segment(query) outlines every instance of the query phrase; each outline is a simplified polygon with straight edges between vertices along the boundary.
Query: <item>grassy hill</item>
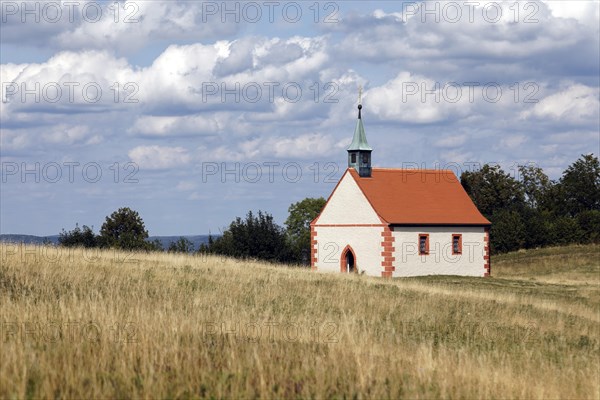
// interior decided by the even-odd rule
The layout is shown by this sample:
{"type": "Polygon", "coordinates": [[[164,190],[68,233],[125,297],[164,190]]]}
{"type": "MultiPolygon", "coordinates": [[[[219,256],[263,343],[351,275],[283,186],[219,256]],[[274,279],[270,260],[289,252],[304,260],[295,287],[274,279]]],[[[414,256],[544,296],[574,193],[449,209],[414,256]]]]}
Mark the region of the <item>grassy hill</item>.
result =
{"type": "Polygon", "coordinates": [[[1,244],[0,291],[1,345],[0,398],[28,398],[51,397],[82,398],[133,397],[165,398],[231,397],[464,398],[600,398],[600,246],[574,246],[514,253],[492,258],[492,278],[430,277],[387,280],[357,276],[316,274],[300,268],[277,267],[255,262],[185,255],[126,253],[58,249],[1,244]]]}

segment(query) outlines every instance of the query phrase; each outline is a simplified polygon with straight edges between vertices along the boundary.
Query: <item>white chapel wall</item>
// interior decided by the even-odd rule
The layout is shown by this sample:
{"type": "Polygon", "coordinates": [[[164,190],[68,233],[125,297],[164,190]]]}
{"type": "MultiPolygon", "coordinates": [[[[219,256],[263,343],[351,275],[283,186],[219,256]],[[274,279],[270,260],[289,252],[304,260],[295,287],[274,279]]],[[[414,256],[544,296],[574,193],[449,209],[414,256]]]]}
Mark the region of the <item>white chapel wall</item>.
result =
{"type": "Polygon", "coordinates": [[[484,276],[485,270],[484,266],[485,262],[484,257],[485,238],[484,227],[393,227],[395,267],[394,276],[449,275],[478,276],[484,276]],[[419,255],[418,240],[420,233],[429,234],[429,255],[419,255]],[[462,234],[462,255],[452,255],[452,234],[462,234]]]}
{"type": "Polygon", "coordinates": [[[316,266],[319,272],[340,272],[340,263],[342,252],[348,244],[351,246],[356,257],[355,261],[359,272],[364,271],[366,275],[381,276],[382,267],[381,246],[383,227],[317,227],[317,261],[316,266]]]}

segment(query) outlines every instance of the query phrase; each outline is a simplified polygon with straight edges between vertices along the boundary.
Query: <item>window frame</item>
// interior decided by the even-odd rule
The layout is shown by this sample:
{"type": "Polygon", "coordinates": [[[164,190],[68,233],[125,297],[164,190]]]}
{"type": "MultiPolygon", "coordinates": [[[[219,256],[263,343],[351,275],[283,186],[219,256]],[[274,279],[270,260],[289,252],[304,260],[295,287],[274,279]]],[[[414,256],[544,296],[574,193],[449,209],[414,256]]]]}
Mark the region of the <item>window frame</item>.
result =
{"type": "Polygon", "coordinates": [[[418,249],[419,255],[423,256],[424,255],[429,255],[429,249],[430,251],[429,242],[429,234],[421,233],[419,233],[418,238],[418,249]],[[423,252],[421,248],[421,239],[424,238],[425,240],[425,251],[423,252]]]}
{"type": "Polygon", "coordinates": [[[452,249],[452,255],[462,255],[462,250],[463,252],[462,245],[462,234],[455,233],[453,234],[452,235],[452,239],[451,243],[452,249]],[[458,237],[458,251],[455,251],[454,241],[456,237],[457,239],[458,237]]]}
{"type": "Polygon", "coordinates": [[[356,155],[357,157],[356,153],[353,153],[350,155],[351,159],[351,163],[354,164],[357,162],[357,158],[356,155]]]}

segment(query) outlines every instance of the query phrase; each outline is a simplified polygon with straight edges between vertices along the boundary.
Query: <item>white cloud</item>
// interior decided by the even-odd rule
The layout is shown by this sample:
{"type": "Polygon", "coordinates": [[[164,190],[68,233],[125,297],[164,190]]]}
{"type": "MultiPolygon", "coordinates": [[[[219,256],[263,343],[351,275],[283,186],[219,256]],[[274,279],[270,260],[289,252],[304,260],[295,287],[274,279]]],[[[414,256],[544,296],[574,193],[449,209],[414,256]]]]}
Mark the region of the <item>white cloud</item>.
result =
{"type": "Polygon", "coordinates": [[[461,94],[463,89],[454,92],[446,91],[447,99],[443,99],[444,94],[443,90],[437,90],[438,94],[437,100],[433,93],[428,95],[426,91],[439,87],[434,80],[405,71],[399,73],[395,78],[380,86],[372,88],[366,92],[365,96],[369,106],[380,119],[414,123],[432,123],[444,120],[461,118],[469,114],[473,105],[469,103],[469,96],[461,94]],[[456,97],[457,101],[453,102],[456,97]]]}
{"type": "Polygon", "coordinates": [[[154,145],[152,146],[139,146],[132,149],[127,153],[130,159],[138,165],[140,169],[165,169],[183,166],[189,163],[191,158],[186,149],[182,147],[170,147],[154,145]]]}
{"type": "Polygon", "coordinates": [[[204,40],[235,33],[240,27],[232,20],[222,22],[220,18],[202,18],[203,2],[179,1],[169,1],[145,2],[133,1],[103,2],[83,0],[76,2],[54,2],[50,7],[38,2],[20,2],[17,6],[17,12],[3,15],[3,41],[7,43],[28,44],[42,48],[48,47],[60,50],[103,49],[110,48],[124,54],[161,40],[204,40]],[[30,10],[37,10],[39,22],[34,23],[36,16],[33,12],[22,22],[23,15],[21,9],[26,7],[30,10]]]}
{"type": "Polygon", "coordinates": [[[63,123],[57,123],[39,126],[34,126],[24,129],[1,129],[2,144],[2,148],[9,151],[25,149],[37,148],[47,150],[52,147],[74,146],[74,148],[81,148],[81,146],[88,146],[100,144],[104,139],[102,135],[93,131],[88,125],[80,124],[74,122],[73,124],[63,123]]]}
{"type": "Polygon", "coordinates": [[[570,123],[593,123],[599,119],[600,109],[599,89],[579,84],[575,84],[557,93],[552,94],[540,100],[533,108],[522,113],[522,117],[527,118],[533,117],[542,119],[547,118],[554,120],[570,123]]]}
{"type": "Polygon", "coordinates": [[[332,136],[314,133],[310,133],[289,138],[287,137],[278,137],[268,140],[264,147],[265,153],[270,152],[276,157],[281,158],[295,158],[320,157],[326,156],[331,153],[334,146],[334,142],[332,136]]]}
{"type": "Polygon", "coordinates": [[[130,133],[137,134],[162,137],[169,136],[218,134],[222,127],[218,119],[214,116],[192,115],[186,116],[141,116],[137,118],[133,125],[129,130],[130,133]]]}
{"type": "Polygon", "coordinates": [[[221,109],[257,110],[269,111],[276,107],[276,100],[285,98],[284,88],[289,84],[304,86],[305,93],[302,99],[311,100],[309,87],[318,81],[318,75],[328,60],[324,38],[301,38],[295,37],[285,40],[254,37],[238,41],[220,41],[211,45],[197,44],[178,46],[169,46],[154,62],[151,66],[142,70],[139,79],[141,101],[147,104],[149,108],[167,106],[192,110],[221,109]],[[295,51],[283,57],[278,57],[279,53],[290,46],[294,47],[295,51]]]}
{"type": "MultiPolygon", "coordinates": [[[[136,106],[136,103],[128,103],[125,90],[126,85],[131,84],[138,89],[138,75],[125,59],[115,57],[107,51],[85,51],[80,53],[70,52],[60,52],[43,63],[33,63],[15,66],[11,65],[2,73],[3,85],[3,97],[6,101],[2,108],[3,115],[8,121],[16,117],[16,113],[22,112],[49,113],[98,112],[113,109],[121,110],[136,106]]],[[[136,93],[131,99],[138,98],[136,93]]]]}
{"type": "Polygon", "coordinates": [[[596,30],[599,28],[598,22],[600,19],[600,3],[596,1],[582,0],[570,0],[566,1],[556,0],[542,0],[549,9],[550,9],[553,16],[559,18],[572,18],[583,24],[587,25],[596,30]]]}
{"type": "Polygon", "coordinates": [[[43,63],[2,65],[3,97],[10,101],[2,105],[3,122],[16,122],[17,114],[49,112],[62,114],[81,113],[104,113],[110,110],[121,112],[139,111],[129,131],[136,134],[163,136],[176,132],[180,135],[211,134],[223,130],[226,125],[243,128],[243,120],[273,120],[305,113],[312,109],[324,109],[314,102],[314,84],[320,85],[320,91],[326,91],[318,77],[328,58],[324,38],[308,38],[294,37],[287,39],[251,38],[233,42],[221,41],[210,44],[171,45],[160,54],[150,66],[141,69],[107,51],[59,52],[43,63]],[[239,64],[232,49],[241,49],[251,55],[251,64],[239,64]],[[246,116],[217,113],[220,109],[230,113],[242,110],[252,112],[246,116]],[[295,96],[295,87],[301,87],[299,102],[291,102],[288,98],[295,96]],[[254,102],[255,93],[246,88],[259,88],[258,99],[254,102]],[[279,52],[294,49],[284,57],[278,57],[279,52]],[[24,91],[33,89],[37,94],[23,95],[24,91]],[[223,64],[229,65],[226,70],[231,75],[224,75],[223,64]],[[234,94],[226,94],[227,90],[233,90],[234,94]]]}
{"type": "MultiPolygon", "coordinates": [[[[413,17],[408,18],[397,12],[386,13],[380,10],[370,15],[348,16],[332,29],[344,31],[344,38],[332,49],[336,57],[350,60],[368,60],[375,63],[386,63],[396,67],[427,75],[449,75],[454,79],[477,79],[481,76],[489,77],[493,71],[497,71],[495,80],[532,79],[532,66],[535,67],[535,78],[546,72],[559,73],[585,68],[587,74],[596,74],[599,45],[597,4],[589,6],[578,2],[575,8],[581,10],[565,12],[564,16],[577,14],[577,19],[557,17],[557,12],[549,9],[556,3],[502,1],[461,3],[436,1],[419,3],[420,8],[413,17]],[[462,6],[458,20],[454,21],[451,13],[446,8],[453,4],[462,6]],[[501,17],[499,21],[494,20],[494,9],[501,7],[501,17]],[[589,19],[590,23],[581,23],[589,19]]],[[[416,3],[407,3],[403,7],[412,7],[416,3]]],[[[403,9],[399,4],[397,10],[403,9]]]]}
{"type": "Polygon", "coordinates": [[[203,160],[218,161],[247,161],[257,162],[261,160],[282,159],[313,159],[329,156],[336,148],[336,144],[334,139],[331,135],[315,133],[307,133],[290,136],[280,136],[258,137],[237,142],[235,141],[228,145],[223,146],[219,146],[210,150],[204,146],[198,148],[198,158],[203,160]]]}
{"type": "Polygon", "coordinates": [[[73,144],[82,141],[89,136],[89,128],[86,126],[70,126],[60,125],[55,127],[51,131],[45,132],[42,136],[44,140],[50,143],[63,144],[73,144]]]}

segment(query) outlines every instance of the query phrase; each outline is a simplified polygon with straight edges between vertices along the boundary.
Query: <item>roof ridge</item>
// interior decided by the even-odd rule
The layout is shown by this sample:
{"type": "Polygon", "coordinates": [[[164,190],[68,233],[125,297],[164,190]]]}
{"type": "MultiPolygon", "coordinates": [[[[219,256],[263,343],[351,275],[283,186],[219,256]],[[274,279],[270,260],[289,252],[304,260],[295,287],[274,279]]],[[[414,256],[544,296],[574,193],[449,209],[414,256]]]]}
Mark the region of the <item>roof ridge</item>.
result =
{"type": "Polygon", "coordinates": [[[428,168],[430,169],[424,168],[426,169],[414,168],[394,168],[376,167],[372,167],[372,170],[382,171],[401,172],[415,172],[438,173],[442,172],[449,173],[454,173],[454,171],[450,169],[434,169],[428,168]]]}

